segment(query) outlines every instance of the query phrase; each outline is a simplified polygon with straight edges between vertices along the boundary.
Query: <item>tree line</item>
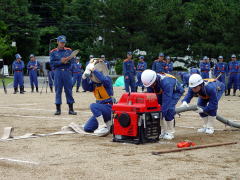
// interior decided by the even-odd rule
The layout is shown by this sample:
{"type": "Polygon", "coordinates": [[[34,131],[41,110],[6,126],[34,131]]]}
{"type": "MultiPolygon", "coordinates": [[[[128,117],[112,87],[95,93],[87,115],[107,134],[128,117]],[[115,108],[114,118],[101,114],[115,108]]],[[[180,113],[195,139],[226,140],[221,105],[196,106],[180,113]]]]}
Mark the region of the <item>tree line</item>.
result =
{"type": "MultiPolygon", "coordinates": [[[[18,52],[27,60],[30,53],[38,55],[49,55],[49,44],[50,40],[62,34],[66,36],[68,43],[67,45],[73,49],[80,49],[83,61],[87,60],[90,54],[97,56],[104,53],[108,59],[123,58],[126,56],[126,52],[138,49],[148,52],[146,58],[152,61],[161,52],[171,56],[183,56],[188,55],[198,59],[203,56],[216,57],[220,54],[229,59],[231,53],[239,54],[240,40],[240,0],[50,0],[0,0],[0,58],[4,58],[10,64],[14,58],[14,54],[18,52]],[[10,45],[12,42],[16,42],[16,47],[10,45]]],[[[54,48],[55,44],[51,44],[50,48],[54,48]]]]}

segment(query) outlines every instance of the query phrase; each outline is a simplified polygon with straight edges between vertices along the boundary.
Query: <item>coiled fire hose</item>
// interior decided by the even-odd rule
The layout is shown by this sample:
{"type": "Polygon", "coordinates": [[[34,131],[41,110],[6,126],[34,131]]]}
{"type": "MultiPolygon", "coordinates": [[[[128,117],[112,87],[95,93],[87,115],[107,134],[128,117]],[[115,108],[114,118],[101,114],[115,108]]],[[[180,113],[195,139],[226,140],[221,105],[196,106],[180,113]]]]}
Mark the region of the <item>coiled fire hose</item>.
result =
{"type": "MultiPolygon", "coordinates": [[[[235,122],[227,119],[218,115],[217,114],[216,119],[222,123],[231,127],[240,128],[240,123],[235,122]]],[[[197,109],[197,105],[192,105],[188,107],[179,107],[175,109],[177,114],[182,113],[180,112],[192,111],[196,111],[197,109]]]]}

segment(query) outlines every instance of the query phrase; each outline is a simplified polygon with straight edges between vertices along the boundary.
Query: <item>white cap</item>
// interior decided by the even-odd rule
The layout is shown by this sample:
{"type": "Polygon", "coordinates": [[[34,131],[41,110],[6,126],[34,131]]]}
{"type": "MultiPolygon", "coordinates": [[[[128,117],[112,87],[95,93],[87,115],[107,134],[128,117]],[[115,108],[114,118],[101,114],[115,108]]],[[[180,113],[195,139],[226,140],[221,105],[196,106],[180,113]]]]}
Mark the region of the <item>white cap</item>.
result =
{"type": "Polygon", "coordinates": [[[147,69],[148,70],[143,71],[142,75],[141,76],[141,80],[143,84],[145,87],[149,87],[156,81],[157,75],[155,71],[147,69]]]}
{"type": "Polygon", "coordinates": [[[202,77],[198,74],[194,74],[190,76],[189,81],[189,87],[192,88],[197,87],[199,85],[203,83],[203,81],[202,77]]]}

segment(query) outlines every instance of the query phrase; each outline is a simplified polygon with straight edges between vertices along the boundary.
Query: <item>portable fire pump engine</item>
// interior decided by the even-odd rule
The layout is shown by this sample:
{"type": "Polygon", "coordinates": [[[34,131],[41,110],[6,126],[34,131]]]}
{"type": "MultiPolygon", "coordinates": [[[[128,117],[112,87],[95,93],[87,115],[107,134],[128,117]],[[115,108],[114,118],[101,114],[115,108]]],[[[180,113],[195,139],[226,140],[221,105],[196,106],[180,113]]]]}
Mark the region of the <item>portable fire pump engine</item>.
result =
{"type": "Polygon", "coordinates": [[[113,142],[127,142],[131,143],[140,144],[150,142],[155,142],[159,140],[159,135],[161,131],[160,123],[161,113],[161,107],[158,103],[157,95],[153,93],[124,93],[117,104],[114,104],[112,108],[113,114],[113,142]]]}

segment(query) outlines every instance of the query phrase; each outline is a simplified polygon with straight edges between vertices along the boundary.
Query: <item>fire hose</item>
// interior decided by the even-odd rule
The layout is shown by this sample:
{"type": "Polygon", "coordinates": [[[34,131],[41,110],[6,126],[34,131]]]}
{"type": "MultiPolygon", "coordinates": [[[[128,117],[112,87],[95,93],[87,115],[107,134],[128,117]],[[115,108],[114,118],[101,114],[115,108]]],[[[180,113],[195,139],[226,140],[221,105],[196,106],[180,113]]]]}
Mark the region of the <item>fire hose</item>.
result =
{"type": "MultiPolygon", "coordinates": [[[[240,128],[240,123],[235,122],[231,120],[228,120],[228,119],[218,115],[217,114],[216,119],[222,123],[231,127],[240,128]]],[[[192,111],[196,111],[197,109],[197,105],[191,105],[193,106],[185,107],[179,107],[175,109],[177,114],[182,113],[180,112],[192,111]]]]}

